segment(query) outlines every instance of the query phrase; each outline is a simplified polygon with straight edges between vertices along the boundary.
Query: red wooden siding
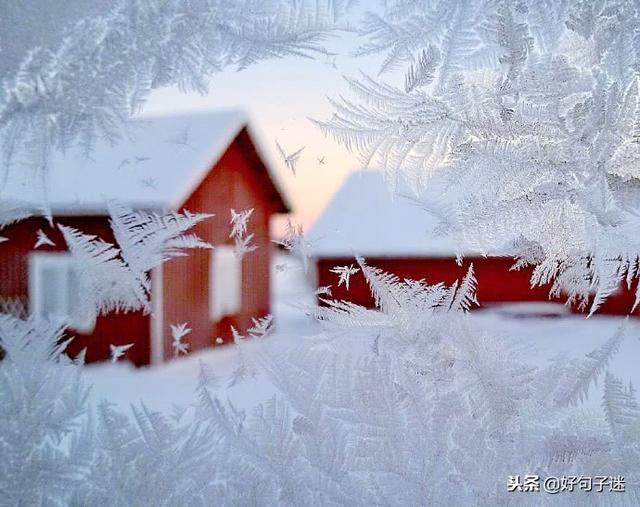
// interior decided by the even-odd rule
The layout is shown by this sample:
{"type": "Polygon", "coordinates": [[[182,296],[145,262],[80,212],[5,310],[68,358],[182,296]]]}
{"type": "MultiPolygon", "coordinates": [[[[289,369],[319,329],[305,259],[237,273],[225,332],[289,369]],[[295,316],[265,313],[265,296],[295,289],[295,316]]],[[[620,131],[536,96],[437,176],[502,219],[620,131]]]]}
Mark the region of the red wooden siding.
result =
{"type": "MultiPolygon", "coordinates": [[[[108,359],[110,356],[110,344],[121,345],[134,342],[134,346],[125,353],[125,357],[137,365],[147,364],[149,360],[149,318],[140,312],[130,312],[98,317],[94,331],[89,335],[84,335],[71,330],[69,335],[76,336],[67,349],[72,357],[85,348],[87,362],[108,359]]],[[[0,297],[8,297],[28,299],[28,259],[36,240],[37,229],[42,229],[56,245],[55,247],[45,245],[34,251],[63,251],[67,249],[63,238],[56,226],[52,228],[44,218],[29,218],[4,228],[1,234],[10,240],[0,244],[0,297]]],[[[58,217],[53,222],[73,227],[86,233],[96,235],[108,242],[115,242],[106,217],[87,216],[85,217],[58,217]]]]}
{"type": "Polygon", "coordinates": [[[242,264],[242,309],[240,313],[218,322],[211,322],[209,315],[209,269],[211,252],[206,250],[193,251],[189,256],[172,260],[163,266],[164,294],[164,316],[163,321],[165,358],[172,356],[170,325],[187,322],[192,331],[186,338],[192,351],[212,345],[219,336],[228,341],[231,334],[230,326],[234,325],[240,332],[244,332],[250,325],[252,317],[261,317],[269,313],[270,306],[269,287],[269,269],[272,246],[269,236],[269,221],[272,214],[281,211],[282,201],[273,197],[272,186],[247,134],[244,130],[197,189],[182,206],[192,212],[214,213],[214,217],[197,225],[194,231],[203,239],[215,245],[234,243],[229,237],[230,227],[230,208],[240,211],[249,208],[255,208],[249,222],[248,233],[254,233],[253,242],[258,248],[244,256],[242,264]]]}
{"type": "MultiPolygon", "coordinates": [[[[510,271],[514,259],[503,257],[478,258],[465,258],[463,265],[459,267],[453,258],[367,258],[367,263],[403,278],[424,279],[430,284],[441,282],[451,284],[457,279],[462,280],[472,262],[478,283],[477,296],[481,306],[506,302],[549,301],[549,286],[530,288],[531,267],[517,271],[510,271]]],[[[373,307],[373,299],[363,277],[360,273],[351,277],[349,292],[344,285],[337,287],[338,276],[330,271],[333,267],[354,264],[354,258],[322,258],[317,261],[317,280],[318,286],[332,285],[333,298],[347,300],[369,307],[373,307]]],[[[598,313],[627,315],[633,306],[635,287],[630,290],[622,290],[607,300],[600,309],[598,313]]],[[[640,315],[640,309],[636,309],[633,315],[640,315]]],[[[556,299],[555,301],[563,302],[567,299],[556,299]]],[[[573,311],[579,310],[574,307],[573,311]]]]}

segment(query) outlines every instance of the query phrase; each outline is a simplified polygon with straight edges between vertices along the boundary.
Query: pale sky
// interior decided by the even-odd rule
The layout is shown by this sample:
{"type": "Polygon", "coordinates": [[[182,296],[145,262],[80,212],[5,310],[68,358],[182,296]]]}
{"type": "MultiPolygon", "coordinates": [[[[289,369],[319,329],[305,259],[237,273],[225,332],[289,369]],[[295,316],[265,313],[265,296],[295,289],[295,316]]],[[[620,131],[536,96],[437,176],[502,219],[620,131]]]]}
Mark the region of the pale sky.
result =
{"type": "MultiPolygon", "coordinates": [[[[161,89],[153,93],[143,113],[160,113],[227,108],[240,108],[248,113],[271,157],[269,161],[275,167],[288,199],[294,210],[292,222],[302,224],[307,231],[348,174],[361,167],[357,157],[324,135],[307,118],[327,119],[334,113],[326,97],[351,96],[343,76],[357,77],[361,70],[373,75],[377,73],[379,57],[355,58],[349,55],[358,45],[355,34],[346,34],[328,41],[326,45],[329,50],[339,54],[335,59],[335,69],[330,59],[321,55],[314,59],[290,57],[258,63],[243,71],[231,70],[212,76],[209,95],[185,94],[174,88],[161,89]],[[295,177],[280,159],[275,143],[276,139],[289,154],[305,146],[298,163],[295,177]],[[317,159],[325,156],[325,164],[321,165],[317,159]]],[[[275,233],[282,231],[283,221],[276,221],[275,233]]]]}

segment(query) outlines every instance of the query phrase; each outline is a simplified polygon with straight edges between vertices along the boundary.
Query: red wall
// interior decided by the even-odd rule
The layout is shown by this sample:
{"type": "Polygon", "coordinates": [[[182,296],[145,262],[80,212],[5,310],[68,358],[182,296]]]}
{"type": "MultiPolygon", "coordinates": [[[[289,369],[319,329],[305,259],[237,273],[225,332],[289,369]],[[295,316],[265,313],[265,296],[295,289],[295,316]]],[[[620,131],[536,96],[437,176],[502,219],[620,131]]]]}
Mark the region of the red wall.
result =
{"type": "MultiPolygon", "coordinates": [[[[66,250],[66,245],[60,232],[55,224],[59,223],[70,226],[89,234],[94,234],[107,241],[113,243],[114,239],[106,217],[87,216],[85,217],[61,217],[55,220],[53,229],[44,218],[29,218],[4,228],[1,233],[10,240],[0,244],[0,297],[18,297],[27,301],[28,295],[28,254],[33,250],[38,229],[42,229],[56,245],[55,247],[44,245],[36,251],[57,251],[66,250]]],[[[70,355],[74,356],[85,347],[87,350],[85,359],[89,362],[110,358],[110,344],[121,345],[129,343],[135,343],[125,354],[126,358],[137,365],[147,364],[149,360],[149,319],[140,312],[129,312],[98,317],[93,333],[89,336],[70,330],[68,335],[76,337],[67,348],[70,355]]]]}
{"type": "MultiPolygon", "coordinates": [[[[458,267],[454,258],[366,258],[367,264],[379,268],[403,278],[408,278],[416,280],[424,279],[430,284],[441,282],[451,284],[457,279],[461,280],[467,272],[469,265],[473,263],[475,275],[478,283],[477,296],[481,306],[495,303],[508,302],[549,301],[549,285],[540,287],[530,288],[531,267],[516,271],[509,270],[515,261],[509,257],[465,258],[463,265],[458,267]]],[[[332,294],[335,299],[348,300],[361,305],[373,307],[373,299],[361,273],[351,276],[349,292],[344,285],[337,287],[338,275],[329,271],[336,266],[355,264],[353,257],[350,258],[322,258],[317,261],[317,280],[318,286],[332,285],[332,294]]],[[[598,313],[604,313],[624,315],[628,314],[633,306],[635,287],[630,290],[621,290],[619,294],[612,296],[603,304],[598,313]]],[[[633,315],[640,315],[640,309],[636,309],[633,315]]],[[[557,299],[553,301],[565,302],[566,299],[557,299]]]]}
{"type": "Polygon", "coordinates": [[[253,242],[258,248],[244,256],[242,268],[243,283],[242,292],[242,312],[219,323],[212,322],[209,317],[209,261],[211,252],[207,250],[192,251],[189,256],[173,259],[164,265],[164,317],[165,357],[172,356],[170,325],[186,322],[192,330],[185,340],[193,351],[212,345],[217,337],[223,337],[227,342],[232,334],[229,326],[233,325],[242,333],[251,325],[251,317],[259,318],[269,313],[270,308],[269,285],[269,265],[273,246],[269,237],[269,221],[271,214],[278,211],[279,204],[275,202],[271,192],[273,188],[264,168],[258,160],[248,135],[243,131],[195,192],[185,201],[184,208],[192,212],[212,213],[216,216],[198,224],[193,231],[206,241],[214,245],[226,244],[233,245],[233,240],[229,238],[230,226],[230,208],[240,211],[249,208],[255,208],[248,224],[248,233],[254,233],[253,242]]]}

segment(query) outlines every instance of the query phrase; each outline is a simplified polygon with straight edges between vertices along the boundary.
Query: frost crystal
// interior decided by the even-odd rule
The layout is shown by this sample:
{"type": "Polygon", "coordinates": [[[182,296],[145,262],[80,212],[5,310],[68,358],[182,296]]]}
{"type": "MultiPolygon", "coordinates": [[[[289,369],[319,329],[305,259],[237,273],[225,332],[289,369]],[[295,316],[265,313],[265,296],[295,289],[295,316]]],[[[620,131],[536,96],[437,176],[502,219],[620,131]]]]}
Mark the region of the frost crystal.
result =
{"type": "Polygon", "coordinates": [[[296,167],[300,156],[305,147],[303,147],[294,152],[290,154],[287,154],[282,147],[277,141],[276,144],[281,157],[286,166],[290,169],[294,176],[296,173],[296,167]]]}
{"type": "Polygon", "coordinates": [[[391,82],[391,78],[375,79],[366,75],[347,79],[355,98],[334,100],[335,113],[330,120],[317,122],[323,131],[359,155],[365,164],[379,163],[385,167],[391,186],[406,178],[417,197],[424,193],[433,176],[443,181],[455,205],[447,214],[444,225],[461,246],[477,251],[517,256],[516,268],[533,264],[532,285],[552,283],[551,296],[566,292],[571,300],[594,311],[623,284],[634,285],[640,275],[640,245],[637,232],[640,191],[640,120],[640,57],[637,28],[640,16],[635,2],[622,0],[611,3],[573,2],[490,2],[459,0],[452,2],[386,2],[383,15],[368,13],[360,32],[366,39],[359,54],[384,53],[381,75],[397,68],[406,69],[404,89],[391,82]]]}
{"type": "Polygon", "coordinates": [[[179,324],[171,324],[172,342],[172,346],[175,356],[188,353],[189,345],[182,342],[182,338],[183,338],[191,332],[191,329],[187,327],[187,323],[183,323],[179,324]]]}
{"type": "Polygon", "coordinates": [[[351,275],[358,273],[360,270],[352,265],[348,266],[341,266],[335,267],[330,270],[331,272],[339,275],[338,287],[344,283],[347,290],[349,290],[349,284],[351,275]]]}
{"type": "Polygon", "coordinates": [[[229,235],[230,238],[241,237],[247,234],[248,221],[252,214],[255,209],[251,208],[240,212],[237,212],[233,209],[230,210],[231,216],[230,222],[232,226],[232,230],[229,235]]]}
{"type": "Polygon", "coordinates": [[[38,229],[37,234],[37,238],[35,243],[33,247],[35,249],[37,249],[42,246],[46,245],[51,246],[55,246],[55,244],[46,234],[42,229],[38,229]]]}
{"type": "Polygon", "coordinates": [[[212,215],[170,212],[164,215],[133,210],[124,204],[110,202],[111,226],[118,246],[109,243],[93,235],[88,235],[68,226],[58,225],[75,262],[84,299],[85,310],[97,314],[117,310],[141,310],[150,311],[150,297],[151,283],[149,277],[149,271],[174,257],[186,255],[184,250],[190,248],[213,248],[194,234],[185,234],[190,228],[212,215]]]}
{"type": "Polygon", "coordinates": [[[259,319],[252,318],[252,326],[247,332],[251,338],[263,338],[272,332],[273,315],[268,315],[264,317],[259,319]]]}
{"type": "Polygon", "coordinates": [[[331,290],[331,286],[322,286],[324,287],[320,287],[315,291],[315,295],[323,295],[330,296],[332,295],[331,290]]]}
{"type": "Polygon", "coordinates": [[[281,240],[274,240],[273,242],[282,246],[301,261],[305,274],[308,269],[309,258],[311,253],[311,243],[304,237],[303,229],[301,225],[294,227],[292,224],[290,219],[288,219],[285,237],[281,240]]]}
{"type": "Polygon", "coordinates": [[[111,362],[113,363],[117,362],[120,357],[123,357],[125,352],[133,346],[133,344],[128,344],[119,346],[111,344],[110,347],[111,362]]]}
{"type": "MultiPolygon", "coordinates": [[[[124,410],[107,402],[91,407],[82,380],[83,353],[72,362],[64,353],[70,341],[60,323],[0,314],[0,492],[7,505],[505,505],[522,502],[504,487],[510,475],[528,470],[544,476],[604,474],[626,479],[625,497],[601,496],[602,502],[640,504],[640,410],[635,389],[606,369],[635,324],[630,321],[584,357],[538,366],[525,363],[517,341],[491,336],[476,329],[468,310],[478,303],[473,266],[453,285],[400,278],[356,258],[356,265],[334,268],[348,289],[350,275],[361,272],[374,298],[374,309],[332,299],[328,288],[318,290],[325,304],[310,310],[322,330],[320,337],[279,343],[277,339],[259,340],[271,331],[271,316],[256,319],[244,335],[231,328],[238,362],[226,384],[239,392],[260,373],[275,387],[273,396],[245,410],[226,399],[212,370],[201,362],[195,403],[162,414],[141,403],[124,410]],[[604,377],[601,417],[587,417],[582,403],[598,378],[604,377]]],[[[457,202],[446,214],[446,227],[481,251],[500,247],[519,257],[515,268],[534,265],[533,283],[553,283],[552,293],[564,292],[595,310],[622,282],[632,287],[640,275],[637,223],[640,104],[638,9],[634,2],[470,1],[386,0],[383,13],[367,13],[357,31],[366,40],[358,54],[384,53],[381,74],[404,70],[400,87],[366,76],[349,81],[360,101],[339,100],[333,119],[320,125],[345,145],[387,168],[390,184],[407,177],[418,201],[433,172],[440,174],[457,202]]],[[[30,170],[41,198],[50,150],[81,142],[88,152],[97,136],[117,141],[120,125],[141,106],[152,89],[175,84],[185,90],[206,90],[206,76],[231,64],[243,68],[262,58],[323,52],[319,42],[337,22],[349,0],[180,1],[119,2],[109,15],[91,17],[69,27],[58,48],[32,49],[0,90],[0,130],[4,170],[30,170]]],[[[211,248],[189,230],[208,216],[184,213],[153,214],[110,203],[115,245],[61,224],[57,225],[77,264],[82,300],[95,313],[123,309],[149,309],[150,270],[190,248],[211,248]]],[[[289,224],[282,245],[308,266],[309,245],[300,229],[289,224]]],[[[38,210],[1,197],[0,225],[7,225],[38,210]]],[[[248,211],[232,214],[232,235],[249,248],[248,211]]],[[[574,491],[553,498],[563,505],[593,504],[594,495],[574,491]]],[[[175,352],[186,353],[187,323],[170,326],[175,352]]],[[[178,149],[191,149],[187,128],[173,142],[178,149]]],[[[112,345],[112,357],[117,361],[131,345],[112,345]]],[[[325,52],[332,67],[336,56],[325,52]]]]}
{"type": "MultiPolygon", "coordinates": [[[[155,89],[176,85],[182,91],[207,93],[209,76],[230,67],[243,69],[259,61],[288,55],[305,56],[327,54],[320,43],[335,29],[346,27],[344,16],[348,8],[348,2],[333,0],[284,0],[262,3],[251,0],[203,0],[195,2],[118,2],[91,7],[101,15],[77,16],[65,24],[54,18],[42,40],[51,41],[51,47],[24,48],[24,54],[9,54],[4,60],[19,62],[3,71],[4,84],[0,97],[0,139],[2,182],[9,171],[28,171],[33,181],[34,199],[50,218],[46,189],[47,164],[52,151],[77,144],[89,155],[95,139],[102,138],[115,142],[122,136],[124,124],[142,109],[148,96],[155,89]],[[54,27],[66,26],[64,33],[56,33],[54,27]]],[[[9,12],[15,14],[17,23],[30,41],[28,30],[43,30],[38,14],[37,2],[27,2],[24,7],[15,5],[9,12]],[[34,16],[33,22],[22,18],[34,16]]],[[[190,136],[187,130],[182,137],[169,141],[188,149],[190,136]]],[[[0,194],[0,210],[11,196],[0,194]]],[[[152,179],[144,179],[141,184],[152,185],[152,179]]],[[[32,204],[19,213],[26,213],[34,208],[32,204]]],[[[4,49],[22,48],[18,40],[16,45],[4,49]]]]}
{"type": "Polygon", "coordinates": [[[230,210],[231,214],[231,222],[232,228],[229,237],[234,239],[235,244],[234,249],[234,253],[238,258],[242,258],[244,255],[257,249],[256,245],[251,244],[254,234],[247,234],[248,221],[255,209],[251,208],[238,213],[233,209],[230,210]]]}

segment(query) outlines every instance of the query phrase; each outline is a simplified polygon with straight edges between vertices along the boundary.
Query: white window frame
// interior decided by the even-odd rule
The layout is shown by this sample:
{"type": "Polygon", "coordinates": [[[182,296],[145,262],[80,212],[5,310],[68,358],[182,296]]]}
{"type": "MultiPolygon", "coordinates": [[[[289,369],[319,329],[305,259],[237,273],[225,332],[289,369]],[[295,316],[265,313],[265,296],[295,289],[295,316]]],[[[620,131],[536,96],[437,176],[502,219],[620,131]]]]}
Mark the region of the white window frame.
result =
{"type": "Polygon", "coordinates": [[[95,313],[82,309],[74,315],[69,310],[69,273],[74,268],[75,262],[70,252],[32,252],[29,256],[28,262],[29,304],[31,314],[45,318],[58,319],[76,331],[86,333],[90,333],[95,328],[95,313]],[[68,310],[60,314],[51,314],[45,315],[45,306],[43,286],[43,272],[45,268],[52,268],[66,273],[65,282],[67,284],[58,296],[64,298],[63,306],[68,310]]]}
{"type": "Polygon", "coordinates": [[[162,263],[151,270],[151,283],[152,290],[151,295],[152,313],[150,321],[151,333],[151,365],[163,364],[165,357],[165,339],[163,331],[164,329],[164,287],[163,283],[164,277],[162,263]]]}
{"type": "Polygon", "coordinates": [[[209,307],[210,319],[217,322],[226,316],[231,316],[240,313],[242,306],[242,259],[237,256],[232,245],[218,245],[211,251],[209,271],[209,307]]]}

